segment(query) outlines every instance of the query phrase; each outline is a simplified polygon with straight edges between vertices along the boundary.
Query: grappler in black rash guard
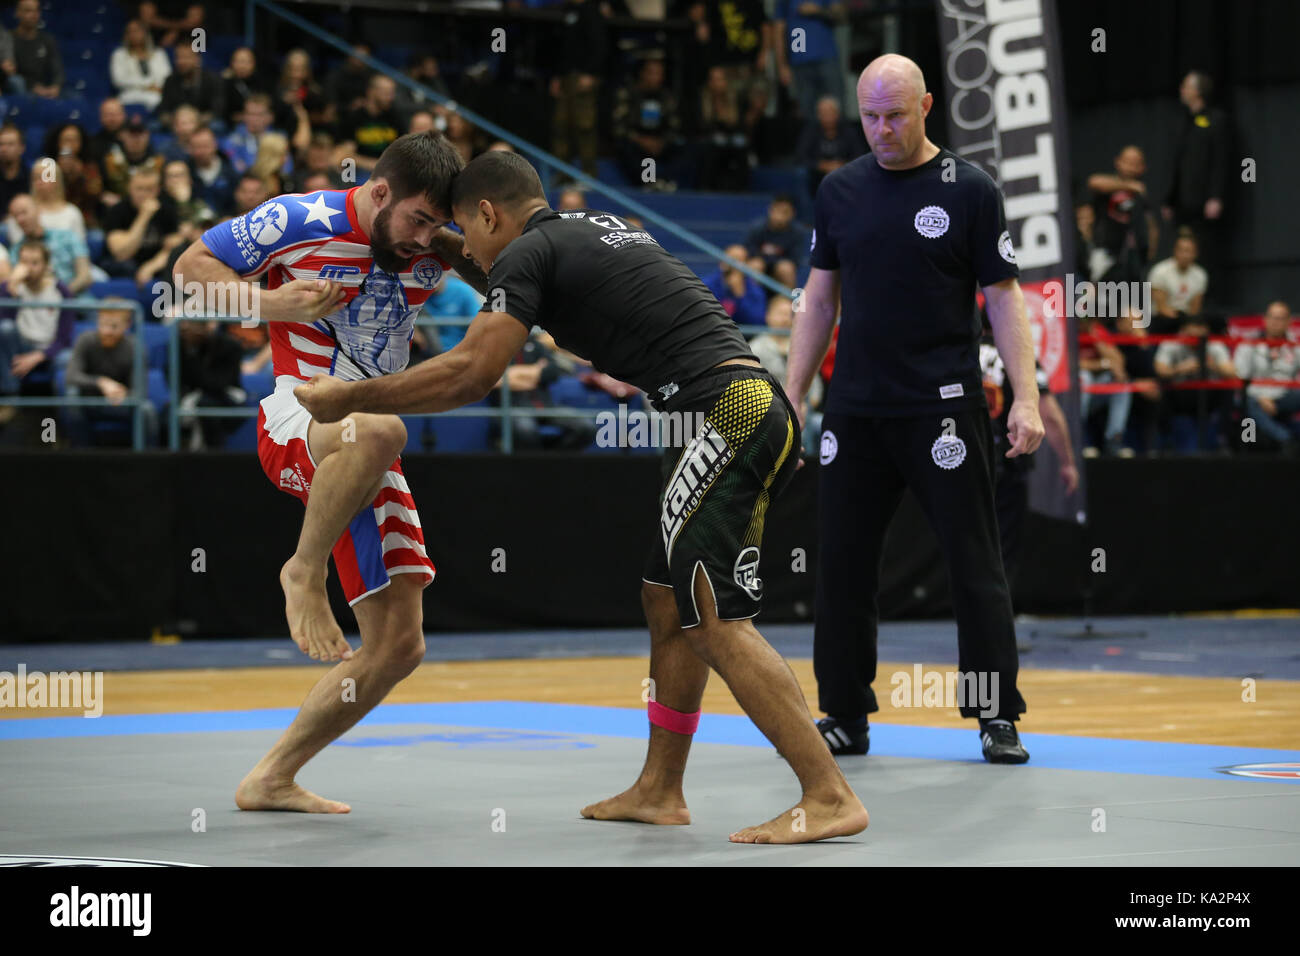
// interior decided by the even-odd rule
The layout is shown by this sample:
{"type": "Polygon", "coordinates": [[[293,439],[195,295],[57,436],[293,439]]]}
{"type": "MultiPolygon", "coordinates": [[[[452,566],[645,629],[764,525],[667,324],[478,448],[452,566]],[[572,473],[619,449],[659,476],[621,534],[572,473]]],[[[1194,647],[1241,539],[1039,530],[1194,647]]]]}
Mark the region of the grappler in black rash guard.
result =
{"type": "Polygon", "coordinates": [[[582,809],[583,817],[663,824],[690,823],[681,783],[710,667],[719,673],[751,719],[786,758],[803,787],[800,804],[770,821],[731,834],[732,842],[800,843],[854,834],[868,826],[868,816],[817,732],[792,671],[752,624],[760,601],[759,551],[767,506],[788,482],[798,463],[797,418],[779,383],[762,369],[733,323],[699,279],[644,232],[607,213],[550,210],[537,174],[522,156],[492,151],[473,160],[454,181],[448,205],[465,237],[465,253],[490,275],[486,303],[457,347],[404,372],[356,383],[321,376],[294,392],[319,422],[362,411],[437,412],[478,400],[498,381],[536,323],[552,334],[559,345],[591,361],[597,369],[645,390],[660,411],[702,415],[705,424],[682,449],[666,449],[659,525],[644,570],[642,600],[652,638],[650,673],[655,693],[649,704],[650,742],[642,774],[628,791],[582,809]]]}

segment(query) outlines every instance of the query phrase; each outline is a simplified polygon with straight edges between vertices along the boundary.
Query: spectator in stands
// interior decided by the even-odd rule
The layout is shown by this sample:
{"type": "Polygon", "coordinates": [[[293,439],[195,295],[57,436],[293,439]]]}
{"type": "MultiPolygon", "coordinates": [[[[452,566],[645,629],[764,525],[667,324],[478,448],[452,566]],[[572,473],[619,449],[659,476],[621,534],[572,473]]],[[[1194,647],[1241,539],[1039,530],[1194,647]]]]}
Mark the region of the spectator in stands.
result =
{"type": "Polygon", "coordinates": [[[665,87],[665,67],[662,59],[651,57],[641,64],[635,85],[622,87],[616,92],[613,116],[613,130],[619,164],[628,181],[633,184],[644,184],[653,189],[675,190],[680,167],[679,146],[681,123],[676,97],[665,87]],[[654,160],[653,168],[647,166],[645,160],[654,160]]]}
{"type": "Polygon", "coordinates": [[[560,191],[556,207],[558,211],[565,211],[580,210],[588,208],[586,195],[581,189],[575,186],[569,186],[560,191]]]}
{"type": "Polygon", "coordinates": [[[39,0],[19,0],[16,9],[16,26],[13,32],[16,73],[23,79],[28,93],[45,98],[58,98],[64,82],[64,70],[57,43],[52,35],[39,29],[41,14],[39,0]]]}
{"type": "Polygon", "coordinates": [[[55,278],[49,267],[50,251],[38,242],[27,241],[18,249],[18,260],[7,280],[0,284],[0,297],[23,300],[27,305],[0,308],[0,394],[12,395],[19,392],[22,380],[34,371],[55,360],[60,353],[72,345],[72,334],[75,317],[73,311],[59,307],[61,299],[72,297],[70,291],[55,278]]]}
{"type": "Polygon", "coordinates": [[[313,134],[303,161],[298,167],[295,189],[300,192],[309,192],[318,189],[339,189],[345,186],[339,165],[334,161],[334,141],[329,133],[321,131],[313,134]],[[308,188],[307,181],[316,175],[325,177],[325,185],[308,188]]]}
{"type": "Polygon", "coordinates": [[[1157,335],[1175,331],[1185,317],[1200,314],[1208,282],[1206,270],[1197,264],[1197,240],[1189,230],[1181,231],[1175,242],[1173,256],[1154,265],[1148,277],[1151,286],[1153,303],[1157,314],[1154,331],[1157,335]]]}
{"type": "MultiPolygon", "coordinates": [[[[766,298],[762,286],[735,266],[731,261],[721,260],[717,271],[703,278],[703,282],[715,296],[729,316],[739,325],[764,325],[766,313],[766,298]]],[[[727,247],[724,251],[728,259],[743,263],[749,258],[744,245],[734,244],[727,247]]]]}
{"type": "Polygon", "coordinates": [[[428,110],[418,110],[408,115],[406,133],[418,133],[433,130],[441,131],[445,130],[446,124],[445,116],[442,117],[440,128],[438,117],[432,112],[428,110]]]}
{"type": "Polygon", "coordinates": [[[202,124],[199,112],[195,107],[188,105],[180,105],[171,116],[172,141],[162,149],[162,155],[165,162],[188,159],[190,139],[202,124]]]}
{"type": "Polygon", "coordinates": [[[272,129],[273,114],[270,96],[261,92],[250,94],[244,105],[243,120],[221,143],[222,150],[239,173],[245,172],[256,160],[259,144],[263,135],[272,129]]]}
{"type": "Polygon", "coordinates": [[[190,140],[189,155],[189,164],[194,177],[194,184],[197,195],[202,199],[220,216],[230,212],[234,205],[234,192],[238,174],[231,163],[218,149],[215,135],[210,128],[203,127],[195,131],[190,140]]]}
{"type": "Polygon", "coordinates": [[[286,130],[296,128],[300,111],[306,114],[308,125],[313,127],[324,125],[329,122],[328,105],[323,89],[313,78],[310,55],[304,49],[298,48],[290,51],[285,57],[277,87],[275,123],[286,130]]]}
{"type": "MultiPolygon", "coordinates": [[[[1154,453],[1158,447],[1157,434],[1162,397],[1154,365],[1155,345],[1150,342],[1149,325],[1140,307],[1132,306],[1119,315],[1115,324],[1116,337],[1131,337],[1141,340],[1136,343],[1115,343],[1121,355],[1127,380],[1139,389],[1131,394],[1137,397],[1130,403],[1128,419],[1133,427],[1127,430],[1136,432],[1142,438],[1144,451],[1148,454],[1154,453]]],[[[1120,453],[1123,457],[1128,454],[1122,446],[1120,453]]]]}
{"type": "Polygon", "coordinates": [[[175,71],[164,81],[159,109],[161,118],[165,125],[174,127],[174,117],[178,109],[183,106],[191,107],[198,112],[200,124],[205,125],[224,116],[222,97],[224,92],[222,81],[216,74],[203,69],[201,54],[195,50],[190,42],[184,41],[174,47],[175,71]]]}
{"type": "Polygon", "coordinates": [[[181,42],[190,43],[193,38],[193,31],[203,26],[205,15],[204,5],[190,0],[145,0],[139,4],[137,15],[153,34],[154,38],[159,45],[169,47],[181,42]]]}
{"type": "Polygon", "coordinates": [[[182,436],[185,447],[190,451],[221,447],[230,433],[241,425],[239,418],[198,417],[192,414],[196,408],[233,407],[242,406],[248,396],[241,386],[241,369],[243,350],[241,344],[226,331],[225,323],[194,321],[180,321],[179,326],[180,366],[180,401],[182,436]]]}
{"type": "Polygon", "coordinates": [[[498,140],[489,144],[486,151],[490,151],[515,152],[514,146],[502,140],[498,140]]]}
{"type": "Polygon", "coordinates": [[[25,149],[25,140],[22,131],[12,123],[6,122],[0,128],[0,204],[0,208],[7,209],[13,197],[28,190],[30,186],[30,168],[23,163],[23,156],[25,149]]]}
{"type": "Polygon", "coordinates": [[[12,34],[0,25],[0,92],[9,95],[22,95],[26,93],[26,82],[18,72],[14,54],[14,39],[12,34]]]}
{"type": "Polygon", "coordinates": [[[257,61],[253,50],[247,47],[241,47],[232,52],[229,66],[222,72],[222,102],[225,113],[224,120],[228,126],[233,127],[242,121],[246,100],[254,94],[269,92],[257,72],[257,61]]]}
{"type": "Polygon", "coordinates": [[[447,122],[446,137],[462,156],[463,160],[467,163],[479,152],[479,138],[476,128],[458,112],[449,111],[446,118],[447,122]]]}
{"type": "Polygon", "coordinates": [[[100,165],[101,173],[107,174],[105,163],[107,157],[119,144],[120,136],[127,122],[127,114],[120,100],[110,97],[102,101],[99,109],[100,129],[89,137],[90,156],[100,165]]]}
{"type": "Polygon", "coordinates": [[[49,262],[49,270],[58,281],[64,284],[72,295],[80,295],[94,282],[86,240],[70,230],[44,227],[33,198],[26,194],[19,194],[12,199],[8,208],[11,219],[8,229],[8,237],[14,263],[17,263],[21,248],[25,245],[39,245],[46,250],[49,262]]]}
{"type": "MultiPolygon", "coordinates": [[[[452,99],[452,94],[441,72],[437,58],[429,52],[416,50],[408,59],[406,74],[409,78],[447,99],[452,99]]],[[[409,89],[402,84],[397,90],[394,105],[400,115],[407,120],[408,125],[416,112],[429,111],[440,104],[425,95],[422,91],[409,89]]]]}
{"type": "Polygon", "coordinates": [[[148,30],[140,19],[129,20],[124,29],[123,44],[114,50],[110,59],[110,77],[123,105],[141,105],[151,112],[157,109],[162,99],[163,85],[172,72],[171,64],[163,50],[155,46],[148,30]]]}
{"type": "Polygon", "coordinates": [[[44,142],[44,151],[47,156],[56,156],[59,170],[62,175],[67,200],[81,212],[85,225],[89,230],[98,228],[101,202],[104,186],[98,165],[90,158],[85,133],[79,124],[68,123],[52,128],[44,142]]]}
{"type": "Polygon", "coordinates": [[[1146,197],[1146,184],[1141,180],[1146,170],[1144,154],[1138,146],[1128,145],[1120,151],[1113,161],[1114,173],[1096,173],[1089,177],[1087,185],[1092,194],[1095,214],[1094,249],[1089,277],[1094,281],[1139,282],[1156,250],[1159,229],[1146,197]]]}
{"type": "Polygon", "coordinates": [[[1290,381],[1295,384],[1290,388],[1280,385],[1249,384],[1245,390],[1245,414],[1254,420],[1259,431],[1281,447],[1284,454],[1295,455],[1300,428],[1293,419],[1300,410],[1300,348],[1290,333],[1291,313],[1287,302],[1279,300],[1270,303],[1265,312],[1263,340],[1244,342],[1238,345],[1234,358],[1237,377],[1248,380],[1290,381]]]}
{"type": "MultiPolygon", "coordinates": [[[[739,90],[745,88],[754,75],[765,73],[772,42],[771,25],[768,21],[763,0],[722,0],[713,3],[689,2],[685,4],[685,15],[695,23],[695,36],[703,45],[703,49],[688,57],[707,68],[720,65],[726,70],[729,84],[739,90]]],[[[697,89],[704,84],[700,78],[690,77],[687,81],[687,87],[697,89]]]]}
{"type": "Polygon", "coordinates": [[[368,44],[353,44],[352,54],[334,71],[325,79],[325,97],[333,106],[339,119],[362,107],[367,96],[372,70],[361,60],[359,56],[369,56],[371,50],[368,44]]]}
{"type": "Polygon", "coordinates": [[[166,163],[163,172],[163,191],[175,205],[178,221],[183,224],[196,224],[206,221],[216,221],[216,212],[194,191],[192,174],[187,163],[181,160],[174,160],[166,163]]]}
{"type": "Polygon", "coordinates": [[[1096,247],[1094,241],[1096,214],[1091,202],[1080,202],[1075,205],[1075,223],[1076,227],[1075,244],[1075,272],[1077,276],[1091,280],[1091,256],[1096,247]]]}
{"type": "MultiPolygon", "coordinates": [[[[132,318],[131,305],[124,300],[107,300],[98,313],[96,329],[83,332],[75,341],[66,371],[67,395],[77,397],[104,397],[114,406],[120,406],[130,394],[134,376],[136,344],[133,337],[127,334],[132,318]]],[[[64,412],[75,444],[89,444],[93,433],[98,440],[100,432],[89,432],[88,425],[93,422],[116,421],[126,424],[130,409],[83,408],[74,406],[64,412]]]]}
{"type": "Polygon", "coordinates": [[[823,99],[831,98],[841,110],[844,100],[845,80],[834,35],[835,25],[844,19],[844,4],[839,0],[779,0],[776,7],[771,46],[776,52],[779,77],[784,86],[791,87],[804,121],[810,123],[823,99]],[[796,51],[792,38],[796,29],[801,30],[802,43],[796,51]]]}
{"type": "Polygon", "coordinates": [[[281,134],[269,131],[261,137],[257,157],[248,172],[263,180],[267,185],[269,195],[280,195],[287,191],[283,187],[285,175],[291,172],[291,161],[288,140],[281,134]]]}
{"type": "Polygon", "coordinates": [[[105,219],[107,257],[102,265],[112,275],[133,277],[140,287],[147,287],[165,262],[165,255],[159,260],[160,253],[169,252],[182,240],[175,204],[170,197],[162,194],[159,173],[146,169],[138,169],[130,178],[127,196],[109,211],[105,219]],[[156,262],[157,266],[147,271],[143,268],[156,262]]]}
{"type": "MultiPolygon", "coordinates": [[[[562,376],[573,373],[576,365],[555,348],[554,339],[547,333],[532,333],[502,378],[510,387],[512,408],[544,409],[554,405],[548,388],[562,376]]],[[[596,436],[596,425],[590,421],[568,417],[550,417],[543,415],[517,415],[512,418],[512,438],[515,449],[524,450],[576,450],[588,446],[596,436]]],[[[490,395],[492,405],[500,404],[501,382],[490,395]]],[[[500,423],[494,419],[489,431],[493,438],[500,438],[500,423]]]]}
{"type": "MultiPolygon", "coordinates": [[[[468,284],[456,277],[444,273],[423,306],[425,314],[436,321],[440,319],[472,319],[478,312],[483,300],[468,284]]],[[[465,325],[451,325],[438,322],[437,335],[441,351],[448,351],[463,339],[466,329],[465,325]]]]}
{"type": "Polygon", "coordinates": [[[597,176],[598,98],[600,81],[605,72],[609,43],[605,5],[589,0],[571,0],[566,5],[566,24],[560,34],[557,61],[560,66],[550,83],[549,91],[555,106],[552,118],[552,150],[557,157],[567,162],[577,154],[584,172],[591,177],[597,176]]]}
{"type": "Polygon", "coordinates": [[[1222,110],[1210,106],[1214,86],[1207,73],[1192,70],[1181,81],[1178,97],[1187,110],[1175,149],[1175,158],[1162,210],[1165,220],[1172,220],[1176,228],[1190,227],[1200,243],[1201,258],[1210,274],[1216,273],[1221,262],[1221,234],[1224,211],[1224,199],[1233,163],[1228,154],[1228,144],[1230,137],[1228,118],[1222,110]]]}
{"type": "Polygon", "coordinates": [[[784,141],[789,137],[784,136],[781,120],[767,115],[771,92],[769,84],[764,77],[753,79],[747,90],[743,122],[751,153],[751,165],[765,165],[788,153],[790,144],[784,141]]]}
{"type": "MultiPolygon", "coordinates": [[[[1185,315],[1179,335],[1199,340],[1196,344],[1174,340],[1162,342],[1156,350],[1154,364],[1157,375],[1165,385],[1236,377],[1236,369],[1227,348],[1222,342],[1205,342],[1209,330],[1207,321],[1201,316],[1185,315]]],[[[1164,409],[1166,421],[1171,426],[1175,447],[1184,452],[1198,446],[1203,449],[1216,447],[1219,421],[1231,397],[1226,391],[1210,390],[1198,397],[1195,390],[1165,388],[1164,409]],[[1188,427],[1197,416],[1199,407],[1206,408],[1205,428],[1197,438],[1188,434],[1188,427]]]]}
{"type": "Polygon", "coordinates": [[[741,191],[747,188],[749,177],[749,144],[741,110],[739,93],[728,82],[724,67],[714,66],[708,71],[706,84],[700,99],[698,136],[700,147],[700,169],[698,186],[703,189],[727,191],[741,191]]]}
{"type": "Polygon", "coordinates": [[[233,215],[238,216],[246,214],[265,202],[271,197],[268,182],[251,171],[245,173],[238,179],[234,192],[234,204],[233,215]]]}
{"type": "Polygon", "coordinates": [[[1086,390],[1091,386],[1106,384],[1127,384],[1129,379],[1124,358],[1100,320],[1086,316],[1080,316],[1077,321],[1080,335],[1092,337],[1092,343],[1079,345],[1080,414],[1085,444],[1084,453],[1086,457],[1097,457],[1098,449],[1089,439],[1089,418],[1098,407],[1106,409],[1106,417],[1103,434],[1103,446],[1108,455],[1132,456],[1132,450],[1127,448],[1124,443],[1132,402],[1132,393],[1127,391],[1092,393],[1086,390]]]}
{"type": "Polygon", "coordinates": [[[306,193],[337,188],[330,181],[328,174],[321,172],[309,172],[299,180],[299,184],[295,188],[295,192],[306,193]]]}
{"type": "Polygon", "coordinates": [[[392,79],[381,74],[375,74],[370,79],[365,98],[361,106],[347,114],[339,125],[340,151],[355,159],[358,168],[369,171],[373,169],[384,149],[401,135],[403,124],[402,118],[394,107],[395,85],[392,79]]]}
{"type": "Polygon", "coordinates": [[[784,194],[775,196],[770,204],[766,219],[752,229],[744,243],[751,268],[771,276],[792,289],[797,283],[798,268],[809,242],[808,234],[795,220],[795,205],[792,197],[784,194]]]}
{"type": "Polygon", "coordinates": [[[31,191],[42,224],[47,228],[73,231],[83,242],[86,237],[86,224],[81,210],[67,200],[64,176],[59,164],[52,157],[40,157],[33,163],[30,178],[31,191]]]}
{"type": "Polygon", "coordinates": [[[121,131],[118,144],[104,157],[105,189],[120,198],[125,195],[131,178],[136,171],[147,170],[160,175],[164,158],[153,149],[149,128],[140,114],[129,115],[121,131]]]}
{"type": "Polygon", "coordinates": [[[807,171],[810,194],[814,195],[821,182],[829,173],[864,154],[866,147],[860,124],[849,122],[843,118],[839,98],[826,96],[816,102],[815,120],[805,125],[798,145],[798,159],[807,171]]]}
{"type": "MultiPolygon", "coordinates": [[[[765,369],[780,381],[785,381],[790,343],[789,333],[793,322],[793,305],[791,300],[781,295],[774,295],[766,304],[766,327],[777,331],[759,335],[750,340],[750,347],[765,369]]],[[[820,408],[823,392],[823,384],[820,377],[814,376],[808,394],[809,405],[814,409],[820,408]]]]}

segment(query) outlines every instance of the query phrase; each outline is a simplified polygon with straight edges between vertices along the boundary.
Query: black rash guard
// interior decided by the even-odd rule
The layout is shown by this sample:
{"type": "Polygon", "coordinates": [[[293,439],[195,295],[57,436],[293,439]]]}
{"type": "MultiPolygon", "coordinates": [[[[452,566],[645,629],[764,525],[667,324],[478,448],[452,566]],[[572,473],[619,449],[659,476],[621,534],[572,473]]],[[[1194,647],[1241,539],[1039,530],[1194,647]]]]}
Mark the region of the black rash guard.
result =
{"type": "Polygon", "coordinates": [[[506,312],[530,328],[536,324],[550,333],[559,346],[591,362],[596,369],[646,391],[659,409],[683,386],[727,359],[755,358],[737,327],[707,287],[682,262],[664,250],[650,234],[611,214],[588,210],[559,212],[546,208],[531,216],[522,234],[504,249],[492,267],[484,311],[506,312]]]}

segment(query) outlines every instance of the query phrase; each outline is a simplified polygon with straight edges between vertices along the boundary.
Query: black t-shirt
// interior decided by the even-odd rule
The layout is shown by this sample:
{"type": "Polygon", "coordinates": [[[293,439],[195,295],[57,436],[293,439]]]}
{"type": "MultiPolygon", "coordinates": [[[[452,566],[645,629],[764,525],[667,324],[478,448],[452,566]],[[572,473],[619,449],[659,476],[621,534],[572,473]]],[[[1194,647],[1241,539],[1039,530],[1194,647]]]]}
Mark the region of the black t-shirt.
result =
{"type": "Polygon", "coordinates": [[[544,208],[529,219],[521,236],[510,243],[493,264],[484,311],[505,311],[530,328],[536,324],[550,332],[558,345],[591,362],[600,371],[646,391],[658,408],[689,381],[728,359],[754,357],[736,326],[704,284],[679,260],[664,250],[651,236],[613,215],[589,210],[558,212],[544,208]]]}
{"type": "MultiPolygon", "coordinates": [[[[179,219],[175,203],[168,197],[162,197],[159,209],[151,218],[146,228],[144,236],[133,260],[137,265],[142,264],[159,252],[166,236],[179,231],[179,219]]],[[[138,211],[127,196],[110,208],[104,218],[103,225],[105,233],[120,230],[129,230],[134,222],[138,211]]]]}
{"type": "Polygon", "coordinates": [[[1105,248],[1114,255],[1118,255],[1127,247],[1132,249],[1142,262],[1147,259],[1149,206],[1143,194],[1125,189],[1120,189],[1104,194],[1096,194],[1093,201],[1095,220],[1093,239],[1097,245],[1105,248]]]}
{"type": "Polygon", "coordinates": [[[976,288],[1019,276],[999,189],[984,171],[943,149],[930,162],[906,171],[885,170],[868,154],[830,173],[817,190],[810,262],[814,268],[840,271],[842,311],[835,370],[826,404],[829,412],[859,415],[917,415],[984,403],[976,344],[982,331],[975,304],[976,288]]]}
{"type": "MultiPolygon", "coordinates": [[[[1033,466],[1033,455],[1020,455],[1014,458],[1006,458],[1006,452],[1009,447],[1007,436],[1008,416],[1015,397],[1011,382],[996,346],[987,336],[979,345],[979,357],[983,381],[984,392],[992,422],[995,466],[1011,472],[1028,472],[1033,466]]],[[[1036,382],[1041,394],[1046,394],[1048,389],[1048,376],[1043,368],[1035,363],[1036,382]]]]}
{"type": "Polygon", "coordinates": [[[357,152],[364,156],[377,159],[391,143],[401,135],[402,121],[396,110],[391,108],[374,115],[364,107],[349,114],[340,127],[341,139],[349,140],[355,143],[357,152]]]}

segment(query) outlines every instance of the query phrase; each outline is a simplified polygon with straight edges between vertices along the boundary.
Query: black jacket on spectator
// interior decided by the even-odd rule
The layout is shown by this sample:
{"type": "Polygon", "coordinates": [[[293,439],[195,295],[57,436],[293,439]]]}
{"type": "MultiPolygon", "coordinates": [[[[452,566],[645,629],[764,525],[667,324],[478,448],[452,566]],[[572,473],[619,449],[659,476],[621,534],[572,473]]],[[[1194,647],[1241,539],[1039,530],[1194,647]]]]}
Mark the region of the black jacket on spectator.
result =
{"type": "Polygon", "coordinates": [[[847,120],[842,120],[834,138],[827,139],[820,124],[814,121],[807,124],[801,134],[797,153],[800,164],[805,166],[808,172],[810,191],[814,194],[824,175],[817,167],[817,163],[826,160],[839,160],[845,164],[866,153],[866,143],[860,126],[847,120]]]}
{"type": "Polygon", "coordinates": [[[50,85],[62,87],[64,80],[64,71],[61,58],[55,38],[47,32],[39,30],[33,39],[25,39],[14,33],[14,55],[16,71],[26,82],[29,89],[34,85],[50,85]]]}
{"type": "Polygon", "coordinates": [[[200,68],[193,77],[184,78],[174,71],[164,82],[159,112],[163,114],[172,114],[179,106],[186,105],[193,106],[201,112],[219,118],[224,117],[224,91],[221,77],[200,68]]]}
{"type": "Polygon", "coordinates": [[[1223,199],[1228,180],[1227,144],[1229,132],[1226,114],[1217,108],[1209,108],[1195,115],[1188,112],[1179,135],[1174,171],[1165,204],[1194,218],[1199,217],[1206,201],[1211,198],[1223,199]]]}
{"type": "MultiPolygon", "coordinates": [[[[157,254],[162,247],[165,237],[179,230],[179,220],[174,202],[168,197],[163,197],[159,209],[150,220],[139,248],[133,258],[135,264],[140,265],[157,254]]],[[[106,234],[116,230],[129,230],[137,215],[137,210],[127,194],[107,211],[102,225],[106,234]]],[[[111,254],[105,249],[105,258],[111,258],[111,254]]]]}
{"type": "Polygon", "coordinates": [[[0,209],[7,215],[11,200],[17,195],[30,192],[30,168],[20,161],[17,175],[11,179],[0,174],[0,209]]]}
{"type": "Polygon", "coordinates": [[[797,265],[801,265],[809,245],[809,237],[806,231],[796,223],[792,223],[787,229],[778,231],[771,228],[765,220],[750,231],[744,244],[749,256],[762,256],[769,266],[780,259],[789,259],[797,265]]]}
{"type": "Polygon", "coordinates": [[[603,76],[609,43],[606,20],[600,11],[600,4],[592,2],[576,3],[570,0],[564,4],[565,21],[559,28],[559,42],[555,45],[558,56],[555,67],[558,73],[576,73],[603,76]]]}
{"type": "Polygon", "coordinates": [[[221,98],[226,122],[233,127],[236,123],[235,117],[242,113],[246,99],[255,93],[271,93],[270,88],[256,74],[246,79],[239,79],[233,76],[222,79],[221,98]]]}

